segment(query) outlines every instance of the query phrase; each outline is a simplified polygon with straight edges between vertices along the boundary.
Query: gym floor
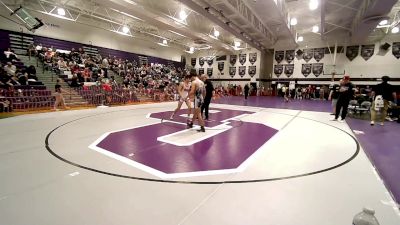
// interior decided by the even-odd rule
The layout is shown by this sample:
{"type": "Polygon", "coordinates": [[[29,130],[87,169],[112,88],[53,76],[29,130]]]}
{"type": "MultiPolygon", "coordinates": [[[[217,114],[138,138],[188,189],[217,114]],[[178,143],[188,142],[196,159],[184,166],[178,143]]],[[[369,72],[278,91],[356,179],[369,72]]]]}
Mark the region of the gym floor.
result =
{"type": "Polygon", "coordinates": [[[376,171],[348,124],[330,121],[329,104],[316,103],[316,101],[283,103],[275,97],[276,105],[268,105],[257,97],[246,101],[241,98],[227,98],[211,104],[211,114],[204,133],[196,132],[197,127],[186,129],[186,110],[182,108],[172,121],[168,117],[176,106],[174,102],[25,115],[0,120],[0,174],[2,181],[0,188],[0,224],[163,224],[214,224],[329,225],[350,224],[354,216],[365,206],[373,208],[380,223],[390,225],[400,224],[400,214],[395,202],[376,171]]]}

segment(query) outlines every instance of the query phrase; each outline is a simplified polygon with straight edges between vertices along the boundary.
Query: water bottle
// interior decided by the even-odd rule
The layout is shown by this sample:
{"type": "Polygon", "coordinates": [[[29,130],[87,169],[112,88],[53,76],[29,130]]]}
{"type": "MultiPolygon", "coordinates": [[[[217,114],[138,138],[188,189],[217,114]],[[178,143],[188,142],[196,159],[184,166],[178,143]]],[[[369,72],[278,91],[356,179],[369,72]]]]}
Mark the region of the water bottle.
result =
{"type": "Polygon", "coordinates": [[[353,220],[353,225],[379,225],[379,223],[375,216],[374,217],[375,212],[373,209],[367,208],[363,208],[363,211],[355,215],[354,219],[353,220]]]}

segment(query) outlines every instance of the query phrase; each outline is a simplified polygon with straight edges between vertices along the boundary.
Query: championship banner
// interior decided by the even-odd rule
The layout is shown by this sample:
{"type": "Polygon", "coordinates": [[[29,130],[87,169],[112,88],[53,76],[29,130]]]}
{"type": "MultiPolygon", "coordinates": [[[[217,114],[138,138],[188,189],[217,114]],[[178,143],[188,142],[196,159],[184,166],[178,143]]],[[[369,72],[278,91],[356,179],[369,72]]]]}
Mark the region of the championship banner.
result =
{"type": "Polygon", "coordinates": [[[368,61],[367,60],[372,57],[374,53],[375,46],[374,44],[372,45],[362,45],[361,50],[361,56],[364,60],[368,61]]]}
{"type": "Polygon", "coordinates": [[[224,69],[224,62],[218,62],[218,69],[221,73],[224,69]]]}
{"type": "Polygon", "coordinates": [[[309,62],[313,57],[313,49],[304,49],[303,54],[303,59],[307,62],[309,62]]]}
{"type": "Polygon", "coordinates": [[[195,58],[191,58],[191,64],[194,68],[195,67],[197,59],[195,58]]]}
{"type": "Polygon", "coordinates": [[[276,62],[281,63],[284,58],[284,51],[275,51],[275,58],[276,62]]]}
{"type": "Polygon", "coordinates": [[[358,44],[357,46],[347,46],[346,51],[346,57],[351,61],[358,56],[359,48],[358,44]]]}
{"type": "Polygon", "coordinates": [[[205,74],[204,73],[204,68],[199,68],[198,76],[199,75],[205,74]]]}
{"type": "Polygon", "coordinates": [[[236,74],[236,67],[229,67],[229,75],[233,78],[236,74]]]}
{"type": "Polygon", "coordinates": [[[205,58],[201,57],[199,59],[199,64],[202,68],[204,64],[204,59],[205,58]]]}
{"type": "Polygon", "coordinates": [[[207,59],[207,63],[210,67],[212,65],[214,60],[213,59],[212,57],[211,59],[207,59]]]}
{"type": "Polygon", "coordinates": [[[248,73],[252,78],[256,73],[256,66],[249,66],[248,69],[248,73]]]}
{"type": "Polygon", "coordinates": [[[274,65],[274,73],[278,78],[283,72],[283,65],[274,65]]]}
{"type": "Polygon", "coordinates": [[[312,68],[312,64],[302,64],[302,69],[301,71],[304,77],[308,77],[306,76],[310,75],[312,68]]]}
{"type": "Polygon", "coordinates": [[[325,49],[323,48],[315,48],[314,51],[314,58],[318,63],[323,57],[324,59],[325,49]]]}
{"type": "Polygon", "coordinates": [[[246,61],[247,54],[239,54],[239,61],[242,66],[246,61]]]}
{"type": "Polygon", "coordinates": [[[323,63],[314,63],[313,65],[312,63],[312,68],[313,74],[317,77],[321,75],[323,71],[323,63]]]}
{"type": "Polygon", "coordinates": [[[286,64],[285,66],[284,73],[285,73],[287,77],[291,77],[293,75],[294,69],[294,64],[286,64]]]}
{"type": "Polygon", "coordinates": [[[257,53],[249,53],[249,62],[253,65],[257,60],[257,53]]]}
{"type": "Polygon", "coordinates": [[[236,64],[237,60],[237,55],[230,55],[230,63],[232,66],[236,64]]]}
{"type": "Polygon", "coordinates": [[[293,60],[295,56],[295,50],[287,50],[285,53],[285,58],[288,63],[291,63],[293,60]]]}
{"type": "Polygon", "coordinates": [[[400,57],[400,42],[394,42],[392,46],[392,53],[398,60],[400,57]]]}
{"type": "Polygon", "coordinates": [[[239,74],[242,78],[245,74],[246,72],[246,66],[239,66],[239,74]]]}
{"type": "Polygon", "coordinates": [[[210,78],[213,74],[213,68],[207,68],[207,74],[210,78]]]}

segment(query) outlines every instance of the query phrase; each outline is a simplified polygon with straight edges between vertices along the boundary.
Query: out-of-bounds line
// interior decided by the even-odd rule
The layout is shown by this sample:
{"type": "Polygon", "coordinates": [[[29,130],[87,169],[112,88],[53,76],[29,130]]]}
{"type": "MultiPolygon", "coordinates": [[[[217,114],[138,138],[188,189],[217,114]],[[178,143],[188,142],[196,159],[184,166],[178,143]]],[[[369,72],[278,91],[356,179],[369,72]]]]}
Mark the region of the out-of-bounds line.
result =
{"type": "MultiPolygon", "coordinates": [[[[234,180],[212,181],[193,181],[171,180],[166,180],[131,176],[113,173],[84,166],[66,159],[60,156],[53,151],[50,146],[49,141],[52,134],[57,130],[62,127],[75,122],[81,120],[88,118],[102,115],[112,113],[124,111],[131,111],[129,110],[114,111],[98,114],[90,115],[69,121],[56,127],[47,134],[45,140],[45,146],[48,152],[55,157],[60,160],[71,165],[75,166],[79,168],[106,175],[136,180],[145,181],[164,183],[185,184],[199,184],[204,185],[227,184],[254,183],[264,182],[275,181],[298,178],[317,174],[329,171],[340,167],[348,163],[354,159],[358,155],[360,151],[360,145],[356,138],[348,132],[344,130],[329,124],[316,120],[304,117],[297,116],[297,118],[301,118],[319,123],[332,127],[345,133],[353,139],[356,144],[356,151],[351,157],[339,164],[320,170],[307,173],[300,174],[288,176],[271,178],[260,179],[242,180],[234,180]]],[[[272,113],[287,115],[288,114],[273,112],[272,113]]]]}

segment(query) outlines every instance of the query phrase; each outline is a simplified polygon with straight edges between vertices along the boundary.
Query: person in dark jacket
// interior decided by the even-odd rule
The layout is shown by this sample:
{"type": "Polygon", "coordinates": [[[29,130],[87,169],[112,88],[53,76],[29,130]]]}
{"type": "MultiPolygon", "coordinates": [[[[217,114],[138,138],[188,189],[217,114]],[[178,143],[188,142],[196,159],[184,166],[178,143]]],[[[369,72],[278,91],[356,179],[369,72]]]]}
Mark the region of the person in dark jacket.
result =
{"type": "Polygon", "coordinates": [[[375,125],[377,115],[376,114],[377,110],[375,107],[375,101],[377,96],[381,96],[381,99],[383,99],[383,107],[379,110],[381,110],[381,125],[384,125],[384,122],[387,115],[388,106],[390,101],[396,102],[396,93],[392,85],[387,82],[391,79],[387,76],[383,76],[382,79],[382,83],[378,84],[377,86],[373,88],[372,94],[374,101],[372,102],[371,109],[371,126],[375,125]]]}
{"type": "Polygon", "coordinates": [[[204,111],[205,111],[205,120],[208,120],[209,118],[209,107],[213,94],[214,89],[213,85],[211,81],[207,75],[202,75],[201,78],[205,85],[205,89],[206,93],[204,99],[204,103],[201,108],[201,112],[202,116],[204,111]]]}
{"type": "Polygon", "coordinates": [[[347,114],[349,102],[353,98],[354,94],[354,86],[350,81],[350,76],[346,75],[345,75],[339,89],[339,95],[336,107],[336,111],[334,121],[338,120],[338,118],[341,111],[341,118],[340,122],[344,122],[345,119],[347,114]]]}
{"type": "Polygon", "coordinates": [[[250,88],[248,84],[247,83],[244,87],[245,100],[246,99],[247,101],[247,96],[248,98],[250,88]]]}

